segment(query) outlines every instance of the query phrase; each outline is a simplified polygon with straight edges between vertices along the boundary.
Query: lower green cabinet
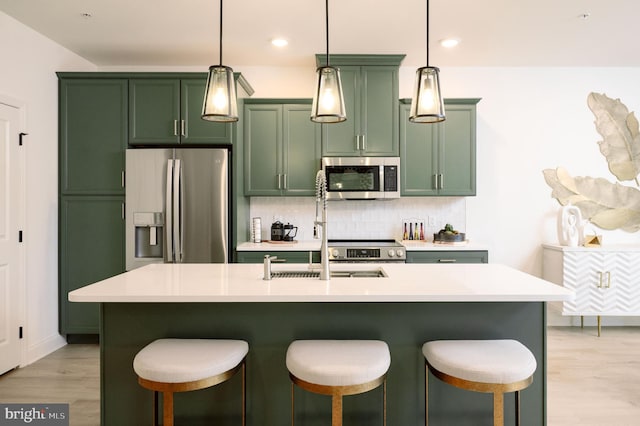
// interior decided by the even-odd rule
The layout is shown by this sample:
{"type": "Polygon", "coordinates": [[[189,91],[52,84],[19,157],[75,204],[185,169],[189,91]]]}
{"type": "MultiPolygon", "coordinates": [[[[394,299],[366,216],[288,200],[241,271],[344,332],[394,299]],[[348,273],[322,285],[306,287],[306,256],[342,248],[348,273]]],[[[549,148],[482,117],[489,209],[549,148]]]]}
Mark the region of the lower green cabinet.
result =
{"type": "Polygon", "coordinates": [[[488,263],[488,251],[484,250],[476,250],[468,251],[456,250],[454,251],[408,251],[406,261],[408,263],[488,263]]]}
{"type": "Polygon", "coordinates": [[[123,206],[125,200],[123,196],[67,196],[60,199],[60,237],[59,278],[60,286],[59,299],[60,319],[59,330],[62,335],[77,334],[99,334],[99,305],[91,303],[73,303],[68,301],[68,292],[123,272],[125,268],[125,256],[123,206]]]}
{"type": "Polygon", "coordinates": [[[265,255],[277,256],[279,260],[283,260],[289,263],[309,263],[310,252],[313,263],[320,263],[320,251],[314,251],[311,252],[307,251],[237,251],[237,263],[263,263],[265,255]]]}

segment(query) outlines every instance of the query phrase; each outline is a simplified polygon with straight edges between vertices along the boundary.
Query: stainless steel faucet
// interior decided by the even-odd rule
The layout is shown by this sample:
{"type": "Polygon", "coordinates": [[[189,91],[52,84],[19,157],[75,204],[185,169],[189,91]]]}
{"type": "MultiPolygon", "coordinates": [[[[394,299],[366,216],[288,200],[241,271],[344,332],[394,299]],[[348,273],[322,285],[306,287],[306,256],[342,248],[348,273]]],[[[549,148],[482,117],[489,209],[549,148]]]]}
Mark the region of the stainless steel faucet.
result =
{"type": "Polygon", "coordinates": [[[320,255],[321,257],[321,266],[319,280],[330,280],[328,244],[327,217],[327,183],[325,174],[323,170],[319,170],[316,176],[316,217],[314,221],[314,238],[318,239],[318,227],[322,227],[322,238],[320,255]],[[320,205],[322,210],[321,218],[319,221],[319,213],[320,205]]]}

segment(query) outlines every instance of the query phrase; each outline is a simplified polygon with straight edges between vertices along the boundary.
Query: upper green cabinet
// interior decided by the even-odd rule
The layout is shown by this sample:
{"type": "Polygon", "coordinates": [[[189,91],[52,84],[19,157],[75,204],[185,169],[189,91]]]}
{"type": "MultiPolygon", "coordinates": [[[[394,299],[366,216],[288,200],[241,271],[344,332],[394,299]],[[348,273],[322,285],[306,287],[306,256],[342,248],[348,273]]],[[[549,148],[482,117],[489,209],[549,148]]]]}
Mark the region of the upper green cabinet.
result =
{"type": "Polygon", "coordinates": [[[178,78],[141,78],[129,80],[129,145],[221,144],[230,144],[232,140],[232,124],[206,121],[201,119],[202,106],[206,84],[206,74],[201,77],[178,78]]]}
{"type": "MultiPolygon", "coordinates": [[[[405,55],[330,55],[330,64],[340,69],[347,119],[342,123],[323,125],[323,141],[322,156],[398,156],[398,115],[397,117],[399,79],[398,75],[399,65],[405,55]]],[[[316,55],[318,65],[325,65],[325,55],[316,55]]]]}
{"type": "Polygon", "coordinates": [[[245,196],[314,195],[315,187],[315,175],[320,166],[321,126],[310,121],[311,107],[311,100],[246,100],[244,108],[244,149],[245,161],[244,168],[245,196]]]}
{"type": "Polygon", "coordinates": [[[101,194],[124,195],[123,179],[127,133],[127,80],[115,78],[87,79],[69,79],[61,78],[59,82],[59,114],[60,192],[65,195],[101,194]]]}
{"type": "Polygon", "coordinates": [[[400,145],[401,167],[401,196],[472,196],[476,194],[476,105],[480,99],[445,99],[446,121],[435,124],[418,124],[409,122],[410,100],[402,100],[400,106],[400,145]]]}

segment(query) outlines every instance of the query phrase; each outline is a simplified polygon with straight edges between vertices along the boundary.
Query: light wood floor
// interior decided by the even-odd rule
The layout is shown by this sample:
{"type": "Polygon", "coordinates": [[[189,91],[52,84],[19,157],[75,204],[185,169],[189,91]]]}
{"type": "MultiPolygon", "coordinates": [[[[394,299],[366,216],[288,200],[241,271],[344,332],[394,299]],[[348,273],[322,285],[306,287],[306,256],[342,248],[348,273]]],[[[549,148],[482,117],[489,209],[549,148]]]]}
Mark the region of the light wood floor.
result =
{"type": "MultiPolygon", "coordinates": [[[[548,332],[548,426],[640,426],[640,328],[626,327],[605,327],[599,339],[594,326],[583,329],[575,328],[550,328],[548,332]]],[[[57,402],[70,403],[70,426],[99,426],[99,351],[97,345],[68,345],[28,367],[10,372],[0,377],[0,402],[57,402]]],[[[526,399],[526,390],[521,396],[526,399]]]]}

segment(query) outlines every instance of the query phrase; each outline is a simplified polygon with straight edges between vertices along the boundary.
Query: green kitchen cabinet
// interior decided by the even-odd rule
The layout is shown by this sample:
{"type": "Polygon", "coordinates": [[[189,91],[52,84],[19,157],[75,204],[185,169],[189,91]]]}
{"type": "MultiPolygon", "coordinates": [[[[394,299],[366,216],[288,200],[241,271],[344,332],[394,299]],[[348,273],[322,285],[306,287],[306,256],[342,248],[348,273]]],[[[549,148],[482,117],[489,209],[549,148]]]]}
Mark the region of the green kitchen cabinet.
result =
{"type": "Polygon", "coordinates": [[[310,255],[313,263],[320,263],[320,251],[288,251],[274,250],[272,251],[237,251],[237,263],[264,263],[264,255],[277,256],[278,260],[284,261],[288,263],[309,263],[310,255]]]}
{"type": "Polygon", "coordinates": [[[59,78],[59,146],[60,192],[65,195],[98,194],[124,195],[124,186],[125,152],[127,136],[127,80],[118,78],[102,78],[96,79],[78,78],[59,78]]]}
{"type": "MultiPolygon", "coordinates": [[[[330,55],[330,64],[340,69],[347,120],[341,123],[323,125],[323,135],[322,156],[399,156],[397,107],[398,106],[399,66],[405,55],[330,55]]],[[[316,55],[318,65],[324,65],[326,55],[316,55]]]]}
{"type": "Polygon", "coordinates": [[[424,124],[412,123],[408,121],[411,99],[400,101],[400,146],[401,168],[401,196],[472,196],[476,194],[476,105],[480,99],[445,99],[446,121],[435,124],[424,124]]]}
{"type": "Polygon", "coordinates": [[[124,75],[110,73],[62,73],[57,74],[59,79],[59,163],[58,245],[59,329],[62,335],[98,335],[99,305],[70,303],[67,299],[69,291],[124,271],[124,223],[123,219],[125,152],[127,146],[128,112],[128,81],[124,75]]]}
{"type": "Polygon", "coordinates": [[[488,263],[488,251],[484,250],[443,250],[441,251],[407,251],[406,256],[406,263],[488,263]]]}
{"type": "Polygon", "coordinates": [[[244,179],[246,196],[306,196],[315,194],[315,176],[320,166],[320,153],[322,137],[320,125],[310,121],[311,100],[262,100],[245,100],[244,113],[244,179]]]}
{"type": "Polygon", "coordinates": [[[124,216],[124,196],[63,196],[60,201],[60,233],[59,250],[60,284],[59,299],[60,321],[59,328],[61,334],[99,334],[99,304],[87,303],[72,303],[67,300],[68,292],[118,274],[125,271],[124,216]]]}
{"type": "Polygon", "coordinates": [[[206,74],[198,76],[179,78],[160,77],[156,78],[133,78],[129,80],[129,145],[174,145],[178,144],[205,145],[232,144],[233,123],[209,122],[201,118],[202,107],[206,85],[206,74]]]}

